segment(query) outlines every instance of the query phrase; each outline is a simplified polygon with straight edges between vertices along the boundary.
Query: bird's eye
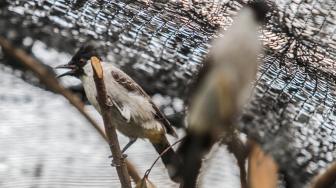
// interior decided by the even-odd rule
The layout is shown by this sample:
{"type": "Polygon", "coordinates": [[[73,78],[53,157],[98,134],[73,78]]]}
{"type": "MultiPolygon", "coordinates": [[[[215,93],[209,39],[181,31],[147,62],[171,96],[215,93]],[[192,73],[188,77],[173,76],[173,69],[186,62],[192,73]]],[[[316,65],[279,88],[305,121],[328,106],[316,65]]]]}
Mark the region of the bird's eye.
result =
{"type": "Polygon", "coordinates": [[[79,62],[81,64],[85,64],[85,60],[84,59],[80,59],[79,62]]]}

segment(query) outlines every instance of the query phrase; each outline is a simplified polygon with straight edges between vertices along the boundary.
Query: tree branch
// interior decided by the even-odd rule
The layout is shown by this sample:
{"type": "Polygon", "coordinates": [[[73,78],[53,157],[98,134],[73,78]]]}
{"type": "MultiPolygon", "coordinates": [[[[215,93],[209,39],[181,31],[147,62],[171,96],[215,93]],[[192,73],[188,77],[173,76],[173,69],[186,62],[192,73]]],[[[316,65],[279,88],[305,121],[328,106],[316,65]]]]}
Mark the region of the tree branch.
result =
{"type": "Polygon", "coordinates": [[[10,56],[17,60],[30,70],[38,77],[41,82],[51,90],[62,95],[86,118],[99,133],[102,137],[106,137],[104,133],[100,128],[98,124],[84,111],[84,105],[80,100],[79,98],[74,95],[68,90],[63,87],[59,84],[57,79],[53,76],[51,76],[50,72],[47,68],[40,64],[34,59],[32,57],[22,50],[14,47],[10,43],[10,42],[2,37],[0,37],[0,44],[2,47],[5,53],[10,56]]]}
{"type": "MultiPolygon", "coordinates": [[[[5,54],[15,59],[34,73],[45,86],[51,90],[59,94],[64,96],[90,123],[103,138],[107,142],[109,142],[104,132],[94,120],[94,119],[90,117],[88,113],[85,112],[83,102],[75,95],[61,85],[59,83],[57,79],[53,76],[48,69],[39,63],[33,58],[21,49],[16,48],[6,39],[0,36],[0,45],[5,54]]],[[[133,180],[137,182],[141,180],[141,178],[139,174],[134,167],[130,162],[126,161],[127,167],[133,180]]]]}
{"type": "Polygon", "coordinates": [[[264,153],[259,145],[255,143],[251,140],[249,140],[251,149],[250,151],[248,167],[248,180],[249,186],[247,187],[254,188],[275,188],[277,187],[278,175],[278,167],[274,160],[268,155],[264,153]]]}
{"type": "Polygon", "coordinates": [[[116,131],[115,127],[112,122],[112,116],[111,118],[112,108],[108,103],[108,99],[105,86],[104,79],[103,70],[100,61],[97,57],[91,57],[91,64],[93,69],[94,75],[94,79],[96,87],[98,97],[98,101],[103,119],[105,127],[105,131],[107,135],[110,147],[111,152],[113,157],[113,162],[115,163],[117,171],[121,184],[123,188],[131,188],[131,184],[126,166],[120,148],[116,131]]]}
{"type": "Polygon", "coordinates": [[[143,179],[148,177],[150,173],[154,166],[161,157],[166,154],[168,150],[174,146],[182,141],[183,141],[184,137],[176,141],[168,147],[156,158],[152,164],[149,169],[147,169],[143,178],[143,179]]]}
{"type": "Polygon", "coordinates": [[[311,188],[332,188],[336,183],[336,163],[333,163],[324,173],[316,177],[312,184],[311,188]]]}

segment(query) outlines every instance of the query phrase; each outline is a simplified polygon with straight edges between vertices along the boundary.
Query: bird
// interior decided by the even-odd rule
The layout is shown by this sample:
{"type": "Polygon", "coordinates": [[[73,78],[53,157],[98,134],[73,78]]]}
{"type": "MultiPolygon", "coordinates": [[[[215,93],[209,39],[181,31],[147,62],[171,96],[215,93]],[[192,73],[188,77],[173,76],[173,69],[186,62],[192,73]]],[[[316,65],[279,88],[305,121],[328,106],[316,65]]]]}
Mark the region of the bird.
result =
{"type": "Polygon", "coordinates": [[[216,142],[220,140],[228,146],[229,150],[236,156],[240,169],[242,187],[246,187],[246,181],[245,162],[246,152],[244,144],[240,141],[236,128],[237,119],[252,92],[251,83],[255,80],[259,63],[257,55],[262,54],[262,47],[258,38],[258,29],[265,20],[265,17],[269,10],[268,5],[262,1],[253,1],[241,10],[235,19],[232,26],[225,31],[221,31],[222,35],[213,41],[212,47],[209,52],[204,62],[204,68],[200,70],[198,77],[192,92],[187,118],[188,125],[185,138],[180,145],[177,151],[181,158],[183,166],[177,167],[179,173],[182,178],[182,182],[185,187],[196,187],[198,175],[202,164],[202,159],[209,151],[216,142]]]}
{"type": "Polygon", "coordinates": [[[171,146],[165,134],[169,134],[174,137],[178,137],[175,130],[165,116],[153,102],[148,94],[133,79],[120,69],[110,63],[103,61],[97,47],[91,44],[80,47],[79,49],[67,64],[54,67],[57,69],[68,69],[70,70],[58,76],[58,78],[69,76],[75,77],[81,80],[84,90],[89,102],[93,105],[98,112],[101,113],[97,98],[97,91],[95,85],[93,71],[91,64],[91,58],[95,57],[101,60],[101,64],[103,69],[104,79],[106,89],[107,97],[111,105],[112,111],[110,115],[112,116],[113,123],[118,131],[129,138],[129,141],[122,150],[123,154],[138,138],[143,139],[148,139],[152,144],[157,152],[160,154],[169,147],[167,152],[161,156],[162,161],[167,168],[169,176],[173,181],[178,182],[178,178],[173,167],[179,163],[179,158],[171,146]]]}

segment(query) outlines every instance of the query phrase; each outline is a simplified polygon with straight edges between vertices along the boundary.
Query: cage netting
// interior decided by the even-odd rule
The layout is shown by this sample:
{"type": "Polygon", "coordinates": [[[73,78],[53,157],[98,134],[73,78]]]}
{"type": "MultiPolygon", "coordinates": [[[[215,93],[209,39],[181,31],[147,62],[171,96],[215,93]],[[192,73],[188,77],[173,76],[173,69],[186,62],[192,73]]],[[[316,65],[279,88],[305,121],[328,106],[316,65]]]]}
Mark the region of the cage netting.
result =
{"type": "MultiPolygon", "coordinates": [[[[187,97],[188,86],[200,69],[208,51],[211,47],[211,41],[218,36],[218,31],[229,28],[240,9],[246,5],[247,0],[161,0],[157,1],[143,0],[126,0],[122,1],[104,0],[89,1],[81,0],[8,0],[0,2],[0,34],[10,40],[17,46],[22,48],[49,66],[61,64],[57,61],[66,61],[77,48],[87,42],[93,40],[100,44],[105,55],[104,60],[114,63],[130,75],[150,94],[161,101],[161,108],[177,126],[183,122],[183,102],[187,97]],[[56,54],[57,58],[49,58],[56,54]],[[40,51],[46,48],[48,52],[40,51]]],[[[265,54],[260,55],[261,62],[250,103],[246,105],[239,124],[240,129],[250,137],[260,142],[264,150],[272,154],[290,183],[295,187],[302,187],[308,183],[312,177],[332,163],[336,157],[336,66],[336,0],[278,0],[266,2],[271,6],[266,23],[260,30],[265,54]]],[[[55,144],[62,134],[72,134],[79,143],[84,139],[77,138],[90,133],[78,133],[72,127],[70,132],[59,132],[54,135],[54,129],[36,130],[28,134],[12,127],[7,121],[0,120],[0,126],[6,128],[0,129],[0,147],[7,147],[7,153],[2,154],[0,160],[0,175],[10,173],[10,178],[18,177],[16,173],[31,174],[50,177],[57,174],[55,179],[15,181],[21,187],[43,187],[52,180],[56,183],[65,180],[63,186],[72,187],[80,187],[81,177],[72,174],[71,168],[58,172],[61,154],[54,156],[44,148],[33,158],[25,157],[25,163],[31,164],[19,170],[14,170],[4,164],[10,160],[14,167],[22,168],[11,159],[7,158],[13,150],[9,145],[20,142],[20,138],[28,141],[33,134],[36,140],[25,149],[37,147],[46,139],[55,144]],[[54,163],[38,163],[37,158],[54,161],[54,163]],[[12,139],[4,138],[15,130],[12,139]],[[48,167],[48,171],[42,170],[49,165],[53,165],[48,167]]],[[[9,89],[13,86],[13,92],[0,92],[0,103],[5,104],[20,105],[20,100],[35,101],[37,107],[49,104],[47,99],[40,101],[20,94],[23,86],[15,84],[11,75],[22,77],[29,83],[38,84],[27,71],[7,73],[8,65],[19,67],[16,63],[3,57],[0,62],[8,64],[0,70],[8,78],[0,81],[1,85],[9,89]]],[[[100,185],[108,186],[109,175],[90,176],[92,187],[100,185]]],[[[15,117],[20,118],[20,114],[35,110],[23,105],[23,109],[10,110],[0,107],[0,112],[11,119],[8,113],[17,113],[15,117]]],[[[47,108],[45,113],[35,111],[44,127],[59,126],[48,119],[47,108]]],[[[82,163],[75,156],[66,159],[77,171],[82,163]]],[[[1,178],[0,185],[7,187],[14,187],[10,179],[1,178]]],[[[95,150],[91,143],[90,148],[82,147],[83,152],[95,150]]],[[[24,92],[35,90],[26,85],[24,92]]],[[[63,152],[71,152],[67,156],[76,155],[70,151],[63,152]]],[[[26,120],[34,117],[21,117],[26,120]]],[[[167,184],[158,187],[173,186],[167,184]]],[[[69,124],[78,123],[71,120],[69,124]]],[[[158,176],[163,182],[165,178],[158,176]]]]}

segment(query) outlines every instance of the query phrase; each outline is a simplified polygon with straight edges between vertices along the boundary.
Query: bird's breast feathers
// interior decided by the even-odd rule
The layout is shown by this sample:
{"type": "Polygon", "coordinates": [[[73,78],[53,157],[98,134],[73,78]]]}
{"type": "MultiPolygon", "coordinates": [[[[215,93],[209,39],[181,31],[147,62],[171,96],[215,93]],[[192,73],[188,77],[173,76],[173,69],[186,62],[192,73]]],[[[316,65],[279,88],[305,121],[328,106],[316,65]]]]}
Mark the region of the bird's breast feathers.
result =
{"type": "MultiPolygon", "coordinates": [[[[118,109],[118,110],[125,120],[126,122],[130,122],[132,118],[136,122],[143,122],[148,121],[154,119],[154,115],[155,111],[151,103],[146,96],[144,96],[135,91],[130,91],[122,85],[119,84],[112,75],[113,71],[121,71],[116,68],[104,65],[104,80],[106,88],[107,94],[113,102],[114,107],[118,109]]],[[[94,81],[90,63],[89,66],[85,66],[84,69],[85,75],[81,77],[81,78],[85,92],[90,103],[100,112],[99,106],[96,98],[97,94],[95,85],[94,81]]]]}

